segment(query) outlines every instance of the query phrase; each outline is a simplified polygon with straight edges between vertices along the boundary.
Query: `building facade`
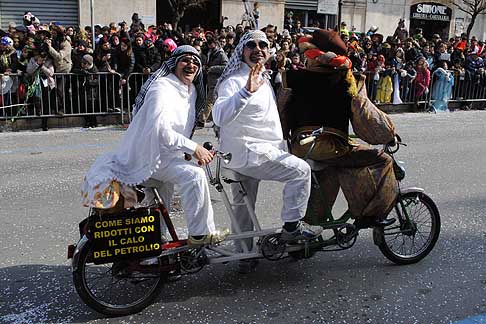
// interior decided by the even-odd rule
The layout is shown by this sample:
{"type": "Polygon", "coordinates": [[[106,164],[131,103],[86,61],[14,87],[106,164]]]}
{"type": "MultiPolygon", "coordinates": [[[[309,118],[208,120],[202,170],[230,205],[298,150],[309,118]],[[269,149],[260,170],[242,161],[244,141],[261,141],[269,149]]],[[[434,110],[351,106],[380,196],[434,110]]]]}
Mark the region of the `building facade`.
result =
{"type": "MultiPolygon", "coordinates": [[[[365,32],[372,26],[379,27],[378,32],[385,36],[392,35],[400,19],[405,19],[406,26],[412,34],[416,28],[422,28],[427,39],[433,34],[439,34],[445,39],[465,32],[470,20],[468,16],[453,5],[451,0],[341,0],[342,4],[341,10],[342,20],[346,22],[349,30],[354,27],[357,32],[365,32]]],[[[85,26],[91,24],[91,4],[93,4],[93,18],[94,24],[106,25],[111,22],[130,21],[132,14],[137,12],[145,25],[159,24],[171,19],[170,8],[165,0],[120,0],[116,1],[108,0],[0,0],[0,28],[5,29],[11,21],[21,24],[24,11],[30,11],[44,23],[56,21],[64,25],[76,25],[85,26]]],[[[337,25],[338,7],[338,0],[258,0],[260,9],[259,28],[271,24],[277,26],[279,31],[283,29],[285,16],[291,13],[294,21],[299,20],[303,26],[319,26],[323,28],[333,28],[337,25]]],[[[252,8],[254,1],[231,0],[208,0],[207,7],[189,10],[179,26],[183,30],[187,30],[198,24],[207,28],[213,29],[223,25],[235,25],[244,22],[242,18],[245,13],[245,9],[252,8]]],[[[479,15],[470,35],[486,41],[486,15],[479,15]]]]}
{"type": "MultiPolygon", "coordinates": [[[[470,21],[470,17],[455,7],[450,0],[343,0],[341,9],[342,21],[346,22],[349,30],[354,29],[358,32],[367,32],[372,25],[378,27],[378,32],[385,36],[393,35],[400,19],[404,19],[406,27],[412,33],[418,28],[422,28],[425,37],[429,38],[434,34],[438,34],[445,39],[464,33],[470,21]]],[[[264,26],[269,23],[283,28],[284,18],[291,11],[293,19],[301,21],[302,26],[313,26],[317,25],[323,28],[334,28],[337,24],[338,8],[338,0],[259,0],[261,13],[260,26],[264,26]]],[[[223,24],[228,25],[234,25],[241,22],[241,15],[243,11],[242,1],[232,0],[221,0],[222,16],[229,17],[223,24]]],[[[470,35],[486,41],[486,15],[480,15],[477,19],[470,35]]]]}

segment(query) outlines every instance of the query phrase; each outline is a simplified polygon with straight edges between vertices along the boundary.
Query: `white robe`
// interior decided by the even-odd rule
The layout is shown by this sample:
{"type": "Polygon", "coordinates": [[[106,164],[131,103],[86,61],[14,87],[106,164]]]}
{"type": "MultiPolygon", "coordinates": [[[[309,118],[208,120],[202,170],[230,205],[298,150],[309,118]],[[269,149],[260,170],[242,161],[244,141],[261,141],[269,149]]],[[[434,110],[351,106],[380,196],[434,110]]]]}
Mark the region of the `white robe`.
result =
{"type": "Polygon", "coordinates": [[[215,124],[221,127],[220,148],[223,152],[232,152],[232,159],[227,167],[234,168],[259,165],[270,159],[269,154],[276,149],[285,150],[286,146],[284,141],[277,107],[273,90],[269,82],[265,82],[255,93],[251,94],[245,88],[250,70],[249,66],[243,63],[241,68],[235,73],[222,82],[218,89],[218,97],[214,104],[212,113],[215,124]]]}
{"type": "Polygon", "coordinates": [[[214,232],[215,228],[207,178],[203,169],[196,165],[194,161],[185,161],[183,153],[193,154],[198,144],[190,139],[195,120],[195,104],[197,96],[196,90],[193,84],[189,87],[185,85],[172,73],[155,81],[149,89],[145,97],[143,105],[135,116],[119,146],[114,152],[106,153],[98,158],[87,173],[82,188],[83,202],[86,207],[111,208],[115,205],[113,189],[119,185],[115,181],[121,184],[120,192],[126,196],[130,196],[128,188],[134,185],[138,185],[151,178],[161,181],[163,190],[159,190],[163,195],[164,202],[169,206],[173,185],[178,185],[190,235],[204,235],[214,232]]]}
{"type": "Polygon", "coordinates": [[[114,179],[123,185],[131,186],[140,184],[151,177],[159,168],[165,168],[173,158],[183,159],[183,152],[193,154],[197,144],[189,138],[192,131],[195,119],[195,103],[197,95],[194,85],[188,86],[183,84],[174,74],[170,74],[155,81],[148,91],[143,104],[131,123],[118,148],[113,152],[109,152],[102,155],[92,165],[85,178],[82,188],[85,204],[90,207],[94,207],[95,194],[101,191],[114,179]]]}
{"type": "MultiPolygon", "coordinates": [[[[254,206],[259,180],[266,180],[277,181],[285,183],[283,195],[283,205],[281,217],[284,222],[292,222],[300,220],[304,217],[310,192],[311,180],[311,173],[310,166],[303,160],[286,152],[286,147],[282,131],[274,94],[269,82],[265,82],[256,92],[251,93],[246,90],[245,86],[249,77],[250,69],[247,64],[242,64],[241,68],[222,82],[218,89],[218,97],[213,108],[213,119],[216,125],[220,126],[220,149],[225,152],[232,152],[232,160],[226,167],[238,173],[238,177],[245,182],[249,197],[253,197],[252,206],[254,206]]],[[[246,221],[251,217],[244,208],[236,208],[236,218],[242,230],[252,230],[251,222],[246,221]]],[[[238,189],[232,186],[233,196],[233,203],[238,204],[242,203],[242,198],[238,194],[238,189]]]]}

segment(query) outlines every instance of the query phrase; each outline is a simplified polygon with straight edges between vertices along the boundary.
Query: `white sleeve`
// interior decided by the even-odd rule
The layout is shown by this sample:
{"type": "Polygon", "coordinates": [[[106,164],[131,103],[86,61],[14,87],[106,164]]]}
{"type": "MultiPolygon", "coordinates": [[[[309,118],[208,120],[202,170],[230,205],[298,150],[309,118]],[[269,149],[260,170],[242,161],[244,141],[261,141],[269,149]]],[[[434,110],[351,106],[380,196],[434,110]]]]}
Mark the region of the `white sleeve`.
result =
{"type": "Polygon", "coordinates": [[[218,89],[218,97],[214,104],[212,112],[214,123],[219,126],[224,126],[236,119],[237,117],[246,106],[252,95],[245,87],[241,87],[236,81],[231,79],[223,82],[218,89]]]}

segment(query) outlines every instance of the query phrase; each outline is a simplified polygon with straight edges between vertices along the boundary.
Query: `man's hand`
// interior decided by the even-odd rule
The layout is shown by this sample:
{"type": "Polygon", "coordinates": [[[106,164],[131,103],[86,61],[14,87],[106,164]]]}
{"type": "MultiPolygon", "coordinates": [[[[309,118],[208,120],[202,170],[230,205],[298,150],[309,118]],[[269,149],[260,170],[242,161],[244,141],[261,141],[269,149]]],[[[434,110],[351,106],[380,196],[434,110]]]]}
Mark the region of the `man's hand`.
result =
{"type": "Polygon", "coordinates": [[[213,156],[210,151],[206,150],[205,148],[198,144],[193,155],[198,161],[198,162],[200,165],[204,165],[209,163],[212,161],[213,157],[213,156]]]}
{"type": "Polygon", "coordinates": [[[52,40],[51,39],[47,39],[44,41],[50,48],[52,45],[52,40]]]}
{"type": "Polygon", "coordinates": [[[256,92],[263,84],[266,80],[261,76],[265,69],[263,64],[259,63],[256,63],[251,69],[248,80],[246,86],[245,86],[248,91],[252,93],[256,92]]]}

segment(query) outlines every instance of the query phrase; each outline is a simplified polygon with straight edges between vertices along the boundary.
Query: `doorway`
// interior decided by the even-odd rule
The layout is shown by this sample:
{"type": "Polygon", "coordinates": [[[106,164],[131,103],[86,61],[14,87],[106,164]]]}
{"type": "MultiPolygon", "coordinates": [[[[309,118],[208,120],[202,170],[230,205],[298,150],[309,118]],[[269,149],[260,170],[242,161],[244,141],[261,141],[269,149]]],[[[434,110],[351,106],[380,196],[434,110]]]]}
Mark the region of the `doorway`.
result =
{"type": "Polygon", "coordinates": [[[432,39],[432,35],[437,34],[440,36],[442,40],[449,40],[450,21],[436,21],[416,19],[410,19],[410,33],[412,36],[417,28],[422,28],[425,39],[430,40],[432,39]]]}
{"type": "MultiPolygon", "coordinates": [[[[206,30],[213,30],[221,27],[221,9],[220,0],[210,0],[202,7],[196,7],[186,10],[184,17],[179,21],[178,27],[184,32],[188,31],[194,27],[199,25],[206,30]]],[[[174,17],[172,10],[167,0],[157,0],[156,3],[157,24],[160,25],[166,22],[172,22],[174,17]]]]}

